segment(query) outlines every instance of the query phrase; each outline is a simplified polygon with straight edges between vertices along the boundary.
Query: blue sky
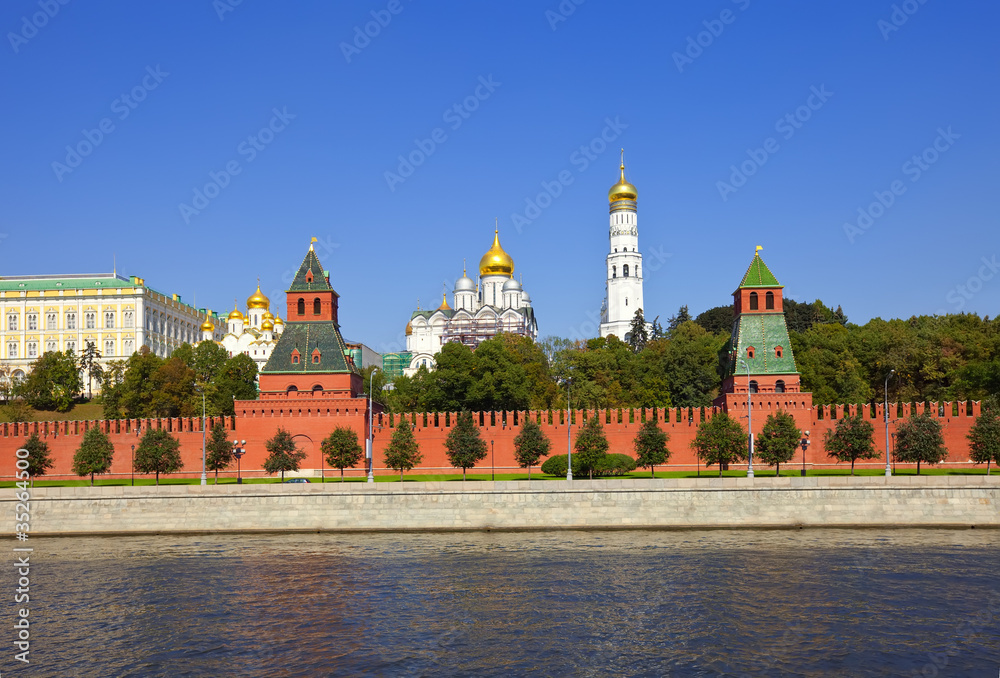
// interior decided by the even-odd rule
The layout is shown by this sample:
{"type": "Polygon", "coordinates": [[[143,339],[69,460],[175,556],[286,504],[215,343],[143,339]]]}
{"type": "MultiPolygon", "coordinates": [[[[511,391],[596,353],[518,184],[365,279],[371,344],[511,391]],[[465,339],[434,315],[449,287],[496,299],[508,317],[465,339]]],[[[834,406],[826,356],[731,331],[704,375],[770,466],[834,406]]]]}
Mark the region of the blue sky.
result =
{"type": "Polygon", "coordinates": [[[401,350],[403,328],[416,305],[435,307],[467,263],[472,271],[491,242],[494,219],[535,306],[542,336],[593,336],[604,291],[604,257],[608,249],[607,190],[617,179],[618,148],[626,148],[627,177],[638,187],[640,248],[645,253],[645,315],[665,319],[686,303],[694,314],[729,301],[757,246],[791,298],[842,306],[852,321],[964,310],[994,316],[1000,303],[995,185],[999,175],[997,4],[984,2],[772,2],[719,0],[699,3],[515,2],[245,2],[205,0],[151,3],[16,0],[1,7],[4,161],[0,166],[0,275],[111,271],[144,277],[150,286],[221,311],[243,302],[257,284],[278,303],[312,236],[340,297],[343,333],[382,350],[401,350]],[[411,172],[399,166],[401,155],[421,161],[411,172]],[[213,196],[196,204],[195,189],[213,196]]]}

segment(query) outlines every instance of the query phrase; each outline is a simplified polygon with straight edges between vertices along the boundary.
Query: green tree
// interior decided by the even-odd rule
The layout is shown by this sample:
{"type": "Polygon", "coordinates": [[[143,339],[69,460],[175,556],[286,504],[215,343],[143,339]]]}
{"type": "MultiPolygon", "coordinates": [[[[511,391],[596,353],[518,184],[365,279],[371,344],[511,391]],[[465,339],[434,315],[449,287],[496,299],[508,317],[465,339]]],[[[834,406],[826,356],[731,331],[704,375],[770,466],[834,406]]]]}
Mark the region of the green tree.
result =
{"type": "Polygon", "coordinates": [[[970,442],[970,459],[977,464],[987,462],[987,475],[990,475],[990,465],[992,461],[1000,465],[1000,413],[994,410],[983,410],[977,417],[967,436],[970,442]]]}
{"type": "Polygon", "coordinates": [[[648,419],[641,427],[634,440],[634,447],[636,455],[636,464],[644,468],[651,468],[651,477],[655,477],[655,465],[664,465],[671,455],[667,445],[670,435],[661,430],[654,419],[648,419]]]}
{"type": "Polygon", "coordinates": [[[124,390],[124,382],[128,363],[124,360],[115,360],[108,363],[102,376],[101,400],[103,407],[103,414],[105,419],[118,419],[123,418],[122,398],[124,390]]]}
{"type": "Polygon", "coordinates": [[[144,474],[155,473],[157,486],[160,473],[168,474],[178,472],[183,467],[179,449],[180,445],[178,440],[165,430],[159,429],[147,429],[141,438],[135,452],[133,463],[133,470],[144,474]]]}
{"type": "Polygon", "coordinates": [[[668,319],[668,325],[666,333],[668,337],[672,336],[675,330],[686,322],[692,321],[687,305],[684,305],[679,308],[677,315],[668,319]]]}
{"type": "Polygon", "coordinates": [[[299,450],[290,433],[280,427],[274,436],[264,444],[269,454],[264,463],[264,469],[268,474],[281,473],[281,481],[284,482],[284,475],[286,471],[298,471],[302,462],[306,456],[305,452],[299,450]]]}
{"type": "Polygon", "coordinates": [[[874,446],[873,439],[874,427],[871,421],[859,415],[847,415],[837,421],[835,428],[826,430],[824,443],[828,456],[836,458],[840,462],[851,462],[851,475],[854,475],[854,463],[859,459],[865,460],[874,459],[879,456],[874,446]]]}
{"type": "Polygon", "coordinates": [[[88,399],[92,398],[92,384],[95,379],[100,380],[103,373],[103,369],[100,363],[101,354],[92,341],[87,341],[82,352],[78,360],[79,371],[86,375],[88,380],[88,399]]]}
{"type": "Polygon", "coordinates": [[[410,423],[403,417],[396,427],[384,455],[384,462],[387,467],[400,471],[400,480],[403,481],[403,472],[411,470],[422,461],[423,456],[419,449],[419,445],[413,435],[410,423]]]}
{"type": "Polygon", "coordinates": [[[157,415],[152,406],[156,389],[154,377],[163,362],[160,358],[150,351],[147,346],[142,346],[139,351],[134,353],[126,362],[126,368],[121,388],[120,399],[121,409],[127,418],[147,418],[157,415]]]}
{"type": "Polygon", "coordinates": [[[521,430],[514,439],[514,455],[519,466],[528,470],[528,477],[530,481],[531,467],[537,465],[541,457],[548,455],[551,446],[551,442],[534,419],[530,417],[525,417],[521,430]]]}
{"type": "Polygon", "coordinates": [[[487,457],[487,443],[480,436],[480,431],[473,418],[472,413],[466,410],[459,413],[456,424],[449,433],[446,439],[446,444],[447,455],[452,466],[463,469],[463,481],[466,477],[466,470],[487,457]]]}
{"type": "Polygon", "coordinates": [[[627,342],[634,353],[638,353],[644,349],[649,339],[642,308],[636,310],[631,323],[629,332],[627,336],[627,342]]]}
{"type": "Polygon", "coordinates": [[[719,464],[719,476],[721,477],[723,468],[730,464],[745,460],[747,456],[747,435],[741,424],[737,420],[733,419],[725,412],[719,412],[699,425],[692,446],[696,451],[699,458],[708,466],[715,464],[719,464]]]}
{"type": "Polygon", "coordinates": [[[334,429],[321,443],[321,450],[327,463],[332,467],[340,469],[342,483],[344,479],[344,469],[348,467],[354,467],[362,460],[364,453],[356,432],[350,428],[341,426],[334,429]]]}
{"type": "Polygon", "coordinates": [[[656,316],[652,322],[651,325],[648,339],[650,342],[665,338],[666,334],[662,326],[659,321],[659,316],[656,316]]]}
{"type": "Polygon", "coordinates": [[[58,352],[53,351],[44,353],[31,365],[31,370],[18,389],[29,405],[37,409],[65,412],[72,407],[74,399],[83,386],[72,351],[58,352]]]}
{"type": "Polygon", "coordinates": [[[780,476],[780,464],[788,462],[793,458],[801,438],[801,432],[797,427],[793,416],[782,409],[768,416],[760,436],[755,439],[755,448],[760,460],[771,466],[776,466],[776,476],[780,476]]]}
{"type": "Polygon", "coordinates": [[[591,480],[593,478],[593,474],[603,460],[609,448],[609,443],[604,433],[603,427],[596,415],[586,421],[579,433],[574,447],[581,472],[587,472],[591,480]]]}
{"type": "Polygon", "coordinates": [[[54,464],[50,454],[50,450],[46,442],[40,439],[37,433],[33,433],[25,442],[23,446],[28,452],[27,462],[28,466],[27,470],[33,482],[36,476],[44,476],[48,470],[52,468],[54,464]]]}
{"type": "Polygon", "coordinates": [[[725,305],[712,308],[701,313],[693,321],[712,335],[722,333],[728,335],[732,332],[734,321],[734,309],[732,305],[725,305]]]}
{"type": "Polygon", "coordinates": [[[215,389],[210,395],[212,406],[211,414],[232,416],[234,412],[234,400],[257,400],[258,392],[256,383],[258,372],[257,366],[253,359],[242,352],[225,361],[214,383],[215,389]]]}
{"type": "Polygon", "coordinates": [[[78,476],[90,475],[92,487],[94,483],[94,475],[108,473],[111,467],[114,452],[114,448],[107,435],[98,428],[94,427],[87,430],[79,447],[74,455],[72,470],[78,476]]]}
{"type": "Polygon", "coordinates": [[[216,422],[211,429],[211,433],[206,446],[206,469],[215,473],[215,484],[217,484],[219,471],[224,470],[232,464],[234,458],[233,451],[233,444],[229,439],[223,422],[216,422]]]}
{"type": "Polygon", "coordinates": [[[466,400],[463,407],[457,408],[481,411],[526,410],[530,406],[532,397],[532,385],[526,370],[519,357],[512,352],[502,335],[481,342],[472,355],[471,368],[466,400]]]}
{"type": "Polygon", "coordinates": [[[916,462],[919,476],[921,462],[929,464],[936,464],[947,459],[948,452],[944,444],[940,422],[925,411],[924,413],[914,416],[899,425],[897,430],[895,454],[897,460],[906,463],[916,462]]]}
{"type": "Polygon", "coordinates": [[[419,376],[426,390],[420,403],[432,411],[456,411],[468,408],[468,391],[472,382],[473,356],[470,348],[458,342],[449,342],[443,346],[440,352],[435,357],[436,369],[419,376]]]}
{"type": "Polygon", "coordinates": [[[201,397],[196,394],[195,387],[195,373],[179,358],[169,358],[161,364],[153,375],[153,382],[154,390],[152,398],[152,408],[156,416],[165,417],[174,417],[193,416],[201,411],[201,397]],[[194,405],[197,400],[198,406],[194,405]]]}

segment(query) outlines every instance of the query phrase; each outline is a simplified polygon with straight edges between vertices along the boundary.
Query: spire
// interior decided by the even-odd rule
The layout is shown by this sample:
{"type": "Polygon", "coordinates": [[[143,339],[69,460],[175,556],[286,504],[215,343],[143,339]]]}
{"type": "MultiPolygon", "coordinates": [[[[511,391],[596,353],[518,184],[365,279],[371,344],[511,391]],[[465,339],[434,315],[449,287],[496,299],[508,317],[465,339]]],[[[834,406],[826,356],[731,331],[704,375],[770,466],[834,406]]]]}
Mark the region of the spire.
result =
{"type": "Polygon", "coordinates": [[[315,237],[312,237],[310,242],[309,251],[314,251],[314,244],[319,240],[315,237]]]}

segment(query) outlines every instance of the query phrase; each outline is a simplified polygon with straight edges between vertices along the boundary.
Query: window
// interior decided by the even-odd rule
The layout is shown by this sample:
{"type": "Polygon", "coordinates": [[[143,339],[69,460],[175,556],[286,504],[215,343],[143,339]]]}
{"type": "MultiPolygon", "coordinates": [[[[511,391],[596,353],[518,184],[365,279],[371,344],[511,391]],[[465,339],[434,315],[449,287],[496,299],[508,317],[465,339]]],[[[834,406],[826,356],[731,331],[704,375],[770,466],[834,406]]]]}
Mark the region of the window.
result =
{"type": "Polygon", "coordinates": [[[627,264],[623,265],[623,277],[629,277],[629,266],[630,265],[627,264]]]}
{"type": "Polygon", "coordinates": [[[75,312],[67,313],[66,320],[66,328],[68,329],[75,330],[77,327],[77,320],[75,312]]]}
{"type": "Polygon", "coordinates": [[[747,358],[752,359],[754,358],[755,352],[755,351],[754,347],[750,346],[746,348],[747,358]]]}
{"type": "Polygon", "coordinates": [[[110,311],[105,313],[105,329],[115,329],[115,313],[110,311]]]}
{"type": "Polygon", "coordinates": [[[38,346],[37,342],[28,342],[27,345],[26,358],[37,358],[38,354],[38,346]]]}
{"type": "Polygon", "coordinates": [[[106,340],[104,346],[104,356],[109,357],[114,356],[115,343],[114,340],[106,340]]]}
{"type": "Polygon", "coordinates": [[[127,356],[131,356],[134,351],[134,341],[130,339],[123,340],[123,354],[127,356]]]}
{"type": "Polygon", "coordinates": [[[14,342],[9,342],[7,345],[7,357],[10,359],[14,359],[18,358],[18,344],[14,342]]]}
{"type": "Polygon", "coordinates": [[[57,330],[57,313],[46,313],[46,330],[57,330]]]}
{"type": "Polygon", "coordinates": [[[317,384],[313,386],[312,390],[314,397],[318,396],[322,394],[323,389],[322,385],[318,384],[317,384]]]}
{"type": "Polygon", "coordinates": [[[296,386],[292,385],[287,388],[287,389],[286,393],[290,394],[297,391],[298,390],[296,386]]]}
{"type": "Polygon", "coordinates": [[[29,313],[26,317],[27,330],[38,330],[38,315],[34,313],[29,313]]]}
{"type": "Polygon", "coordinates": [[[66,350],[70,352],[71,354],[75,354],[76,346],[75,341],[67,341],[66,344],[66,350]]]}
{"type": "Polygon", "coordinates": [[[291,360],[292,364],[299,364],[300,360],[300,356],[298,354],[294,354],[291,356],[291,360]]]}
{"type": "Polygon", "coordinates": [[[770,310],[774,310],[774,292],[768,291],[765,296],[765,309],[770,310]]]}
{"type": "Polygon", "coordinates": [[[129,310],[123,312],[123,326],[126,328],[134,328],[134,312],[129,310]]]}
{"type": "Polygon", "coordinates": [[[628,304],[628,299],[626,296],[625,301],[625,305],[627,308],[628,304]]]}
{"type": "Polygon", "coordinates": [[[319,298],[315,298],[313,304],[313,315],[320,315],[321,311],[321,302],[319,298]]]}
{"type": "Polygon", "coordinates": [[[320,350],[319,352],[318,348],[313,351],[311,356],[313,364],[320,364],[321,355],[320,350]]]}
{"type": "Polygon", "coordinates": [[[87,312],[85,315],[85,329],[95,329],[96,317],[95,313],[91,312],[87,312]]]}
{"type": "Polygon", "coordinates": [[[781,358],[783,354],[783,350],[781,346],[777,346],[776,348],[775,346],[775,354],[776,358],[781,358]]]}
{"type": "Polygon", "coordinates": [[[758,310],[758,296],[756,292],[751,292],[749,298],[749,306],[750,310],[758,310]]]}
{"type": "Polygon", "coordinates": [[[612,266],[612,278],[616,278],[617,271],[617,267],[616,266],[612,266]]]}
{"type": "Polygon", "coordinates": [[[51,340],[46,342],[46,352],[53,352],[57,351],[57,342],[51,340]]]}
{"type": "Polygon", "coordinates": [[[775,393],[785,393],[785,382],[782,380],[777,380],[775,384],[775,393]]]}
{"type": "Polygon", "coordinates": [[[301,316],[305,314],[305,304],[304,299],[300,298],[297,303],[297,314],[301,316]]]}
{"type": "Polygon", "coordinates": [[[7,321],[8,331],[18,331],[18,316],[15,314],[9,314],[7,321]]]}
{"type": "Polygon", "coordinates": [[[751,380],[749,383],[749,392],[753,394],[754,393],[758,393],[758,382],[755,380],[751,380]]]}

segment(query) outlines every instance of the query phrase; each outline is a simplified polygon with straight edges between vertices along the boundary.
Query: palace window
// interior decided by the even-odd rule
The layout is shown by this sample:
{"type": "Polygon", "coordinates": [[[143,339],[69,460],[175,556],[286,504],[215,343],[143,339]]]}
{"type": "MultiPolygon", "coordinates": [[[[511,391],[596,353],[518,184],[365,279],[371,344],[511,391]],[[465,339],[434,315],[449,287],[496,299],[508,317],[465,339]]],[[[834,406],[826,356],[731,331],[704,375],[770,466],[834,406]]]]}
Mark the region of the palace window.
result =
{"type": "Polygon", "coordinates": [[[751,380],[749,383],[749,391],[751,394],[756,393],[758,393],[758,382],[755,380],[751,380]]]}
{"type": "Polygon", "coordinates": [[[46,330],[57,330],[57,313],[46,313],[46,330]]]}
{"type": "Polygon", "coordinates": [[[26,358],[37,358],[38,354],[38,346],[37,342],[28,342],[27,347],[26,358]]]}
{"type": "Polygon", "coordinates": [[[104,346],[104,356],[109,357],[114,356],[115,343],[114,340],[106,340],[104,346]]]}
{"type": "Polygon", "coordinates": [[[781,358],[783,354],[783,350],[781,346],[777,346],[776,348],[775,346],[775,354],[776,358],[781,358]]]}
{"type": "Polygon", "coordinates": [[[86,312],[85,315],[85,329],[95,329],[96,319],[96,314],[92,312],[86,312]]]}
{"type": "Polygon", "coordinates": [[[752,359],[754,358],[755,352],[755,351],[754,347],[750,346],[746,348],[747,358],[752,359]]]}
{"type": "Polygon", "coordinates": [[[134,351],[134,341],[130,339],[126,339],[123,343],[123,355],[130,356],[134,351]]]}
{"type": "Polygon", "coordinates": [[[126,328],[133,328],[134,324],[134,312],[128,310],[123,312],[123,326],[126,328]]]}
{"type": "Polygon", "coordinates": [[[57,349],[57,342],[51,340],[46,342],[46,352],[55,352],[57,349]]]}
{"type": "Polygon", "coordinates": [[[9,314],[7,320],[8,331],[18,331],[18,316],[15,314],[9,314]]]}
{"type": "Polygon", "coordinates": [[[15,342],[8,342],[7,347],[7,357],[10,359],[14,359],[18,358],[18,344],[15,342]]]}
{"type": "Polygon", "coordinates": [[[77,327],[77,320],[75,312],[67,313],[66,320],[66,328],[74,331],[77,327]]]}
{"type": "Polygon", "coordinates": [[[30,313],[26,315],[27,330],[38,330],[38,315],[34,313],[30,313]]]}
{"type": "Polygon", "coordinates": [[[297,303],[297,314],[301,316],[305,314],[305,304],[304,299],[300,298],[297,303]]]}
{"type": "Polygon", "coordinates": [[[765,310],[773,310],[775,306],[774,305],[774,292],[768,291],[765,296],[765,310]]]}
{"type": "Polygon", "coordinates": [[[321,311],[321,302],[319,298],[315,298],[313,304],[313,315],[320,315],[321,311]]]}
{"type": "Polygon", "coordinates": [[[66,344],[66,350],[70,352],[71,354],[75,354],[76,346],[75,341],[67,341],[66,344]]]}
{"type": "Polygon", "coordinates": [[[785,382],[782,380],[777,380],[775,384],[775,393],[785,393],[785,382]]]}
{"type": "Polygon", "coordinates": [[[623,277],[629,277],[629,265],[624,263],[623,268],[623,277]]]}
{"type": "Polygon", "coordinates": [[[758,310],[758,296],[756,292],[751,292],[749,298],[749,306],[750,310],[758,310]]]}
{"type": "Polygon", "coordinates": [[[105,329],[115,329],[115,316],[114,312],[110,311],[105,313],[105,329]]]}

